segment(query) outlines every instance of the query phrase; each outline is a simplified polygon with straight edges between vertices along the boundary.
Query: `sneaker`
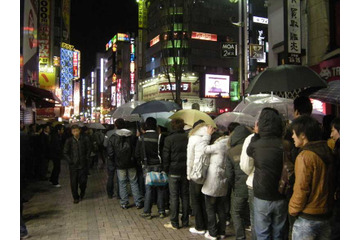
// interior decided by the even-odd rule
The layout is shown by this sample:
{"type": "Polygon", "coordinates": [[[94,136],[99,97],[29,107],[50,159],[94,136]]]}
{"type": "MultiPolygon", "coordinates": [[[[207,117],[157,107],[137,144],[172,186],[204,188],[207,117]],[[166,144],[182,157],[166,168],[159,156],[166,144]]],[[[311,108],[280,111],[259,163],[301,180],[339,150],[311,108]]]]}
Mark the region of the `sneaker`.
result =
{"type": "Polygon", "coordinates": [[[225,239],[226,236],[224,235],[219,235],[220,240],[221,239],[225,239]]]}
{"type": "Polygon", "coordinates": [[[53,185],[54,187],[59,188],[62,186],[59,184],[54,185],[53,183],[53,185]]]}
{"type": "Polygon", "coordinates": [[[153,218],[152,217],[150,213],[141,213],[140,216],[149,220],[153,218]]]}
{"type": "Polygon", "coordinates": [[[80,203],[79,202],[79,199],[74,199],[73,203],[76,204],[80,203]]]}
{"type": "Polygon", "coordinates": [[[197,228],[193,227],[189,229],[190,232],[196,234],[205,234],[205,230],[199,230],[201,231],[197,230],[195,229],[197,228]]]}
{"type": "Polygon", "coordinates": [[[164,213],[160,213],[159,217],[161,218],[165,218],[166,216],[166,214],[164,213]]]}
{"type": "Polygon", "coordinates": [[[138,205],[136,207],[137,209],[141,209],[145,206],[142,204],[138,205]]]}
{"type": "Polygon", "coordinates": [[[171,223],[171,222],[164,224],[164,227],[170,229],[176,230],[179,228],[174,227],[171,223]]]}
{"type": "Polygon", "coordinates": [[[230,221],[226,221],[226,226],[229,226],[230,225],[230,221]]]}
{"type": "Polygon", "coordinates": [[[245,226],[245,231],[250,231],[251,233],[251,226],[247,226],[246,228],[245,226]]]}
{"type": "Polygon", "coordinates": [[[208,231],[207,231],[204,236],[206,239],[214,240],[218,240],[217,239],[216,237],[212,237],[209,233],[208,231]]]}
{"type": "Polygon", "coordinates": [[[128,209],[129,207],[129,205],[127,204],[123,204],[121,205],[122,209],[128,209]]]}

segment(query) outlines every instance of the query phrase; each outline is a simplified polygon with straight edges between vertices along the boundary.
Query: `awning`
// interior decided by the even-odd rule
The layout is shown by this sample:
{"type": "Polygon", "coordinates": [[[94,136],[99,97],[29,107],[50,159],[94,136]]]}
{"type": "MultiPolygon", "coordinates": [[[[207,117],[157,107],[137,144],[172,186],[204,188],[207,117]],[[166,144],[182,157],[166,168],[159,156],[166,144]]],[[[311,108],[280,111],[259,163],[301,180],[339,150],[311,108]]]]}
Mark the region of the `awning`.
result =
{"type": "Polygon", "coordinates": [[[55,104],[60,104],[61,100],[52,92],[44,89],[39,88],[29,85],[24,84],[22,85],[21,85],[20,89],[25,97],[26,98],[30,98],[36,103],[36,107],[41,108],[55,107],[55,104]]]}
{"type": "Polygon", "coordinates": [[[311,96],[308,97],[312,98],[317,99],[323,102],[332,104],[339,105],[340,103],[340,82],[339,80],[335,80],[328,83],[328,87],[326,88],[321,89],[309,95],[311,96]]]}

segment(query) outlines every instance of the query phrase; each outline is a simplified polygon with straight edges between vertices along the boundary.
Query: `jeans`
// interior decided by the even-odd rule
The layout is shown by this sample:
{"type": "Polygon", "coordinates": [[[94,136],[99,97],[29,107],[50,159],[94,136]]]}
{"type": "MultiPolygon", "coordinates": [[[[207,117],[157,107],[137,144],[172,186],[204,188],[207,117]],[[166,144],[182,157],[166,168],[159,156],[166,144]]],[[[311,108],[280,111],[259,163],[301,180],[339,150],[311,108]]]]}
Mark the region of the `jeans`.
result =
{"type": "Polygon", "coordinates": [[[254,197],[254,215],[255,229],[256,235],[258,240],[268,240],[272,239],[275,240],[279,239],[283,239],[285,225],[287,218],[287,203],[285,199],[281,200],[274,201],[270,201],[264,200],[254,197]]]}
{"type": "Polygon", "coordinates": [[[329,240],[331,235],[331,233],[330,220],[326,220],[320,221],[310,220],[299,217],[298,217],[294,223],[292,233],[292,240],[329,240]]]}
{"type": "Polygon", "coordinates": [[[181,198],[182,211],[182,215],[181,219],[183,227],[184,226],[188,226],[189,224],[189,207],[190,203],[189,196],[189,182],[187,179],[186,175],[179,176],[169,175],[169,181],[170,203],[170,219],[172,226],[179,228],[179,198],[181,198]]]}
{"type": "MultiPolygon", "coordinates": [[[[114,193],[114,177],[116,172],[116,170],[115,168],[110,161],[108,161],[107,170],[108,176],[107,181],[107,185],[106,190],[107,188],[107,194],[109,197],[113,197],[114,193]]],[[[119,191],[119,187],[117,187],[115,188],[116,190],[117,196],[120,196],[119,191]]]]}
{"type": "Polygon", "coordinates": [[[233,193],[233,195],[231,201],[232,207],[231,211],[233,222],[236,238],[236,240],[245,240],[246,238],[245,230],[245,226],[249,221],[249,213],[248,202],[248,198],[235,197],[233,193]]]}
{"type": "Polygon", "coordinates": [[[59,158],[54,158],[52,159],[53,163],[53,167],[52,172],[50,178],[50,183],[51,181],[53,185],[55,185],[59,184],[59,176],[61,168],[61,159],[59,158]]]}
{"type": "Polygon", "coordinates": [[[71,168],[69,169],[70,175],[70,181],[72,194],[73,198],[77,200],[79,199],[78,188],[80,188],[81,194],[80,192],[80,196],[84,196],[87,184],[87,176],[88,170],[86,169],[75,169],[71,168]]]}
{"type": "Polygon", "coordinates": [[[195,217],[195,229],[200,231],[203,230],[207,230],[207,225],[208,221],[207,216],[205,204],[205,196],[201,191],[203,185],[202,184],[198,184],[192,181],[190,181],[190,192],[191,202],[193,213],[195,217]]]}
{"type": "Polygon", "coordinates": [[[256,236],[255,228],[254,217],[254,194],[253,189],[248,187],[248,192],[249,198],[248,198],[250,213],[251,230],[252,236],[252,240],[256,240],[257,239],[256,236]]]}
{"type": "Polygon", "coordinates": [[[206,210],[208,221],[208,227],[209,233],[212,237],[216,237],[218,235],[225,235],[226,221],[225,205],[226,201],[226,196],[222,197],[214,197],[206,195],[205,196],[205,200],[206,210]],[[218,217],[219,222],[217,222],[217,215],[218,217]]]}
{"type": "Polygon", "coordinates": [[[143,203],[143,197],[140,193],[138,184],[137,173],[135,168],[132,168],[128,169],[118,169],[117,172],[118,183],[119,187],[120,197],[120,204],[123,205],[128,205],[129,203],[129,196],[127,188],[127,183],[129,180],[130,184],[132,193],[134,198],[134,202],[136,206],[141,206],[143,203]]]}
{"type": "MultiPolygon", "coordinates": [[[[165,213],[165,205],[164,201],[165,187],[161,186],[155,186],[145,185],[145,198],[144,209],[144,213],[150,213],[151,215],[151,211],[153,203],[153,193],[156,193],[157,201],[158,212],[161,213],[165,213]]],[[[144,170],[143,173],[144,173],[143,178],[145,183],[146,175],[147,170],[144,170]]],[[[152,170],[154,169],[149,169],[152,170]]]]}

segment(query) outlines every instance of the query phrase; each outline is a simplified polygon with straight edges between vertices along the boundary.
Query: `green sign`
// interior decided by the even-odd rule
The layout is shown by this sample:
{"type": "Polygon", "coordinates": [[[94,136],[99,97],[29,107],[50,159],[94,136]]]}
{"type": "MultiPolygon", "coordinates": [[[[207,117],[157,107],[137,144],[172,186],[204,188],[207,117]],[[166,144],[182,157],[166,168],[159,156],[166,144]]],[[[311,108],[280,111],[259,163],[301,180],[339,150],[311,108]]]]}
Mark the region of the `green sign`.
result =
{"type": "Polygon", "coordinates": [[[237,81],[231,81],[230,92],[230,100],[233,101],[238,101],[239,99],[239,82],[237,81]]]}

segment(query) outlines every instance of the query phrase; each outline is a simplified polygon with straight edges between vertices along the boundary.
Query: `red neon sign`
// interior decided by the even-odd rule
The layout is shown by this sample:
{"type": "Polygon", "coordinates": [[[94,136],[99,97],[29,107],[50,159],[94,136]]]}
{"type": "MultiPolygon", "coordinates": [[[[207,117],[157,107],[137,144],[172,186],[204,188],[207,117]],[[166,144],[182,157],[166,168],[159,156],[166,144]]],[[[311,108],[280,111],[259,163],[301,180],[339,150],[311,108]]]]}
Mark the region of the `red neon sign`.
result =
{"type": "Polygon", "coordinates": [[[191,37],[193,39],[203,40],[208,41],[217,41],[217,34],[206,33],[200,32],[194,32],[193,30],[191,37]]]}

